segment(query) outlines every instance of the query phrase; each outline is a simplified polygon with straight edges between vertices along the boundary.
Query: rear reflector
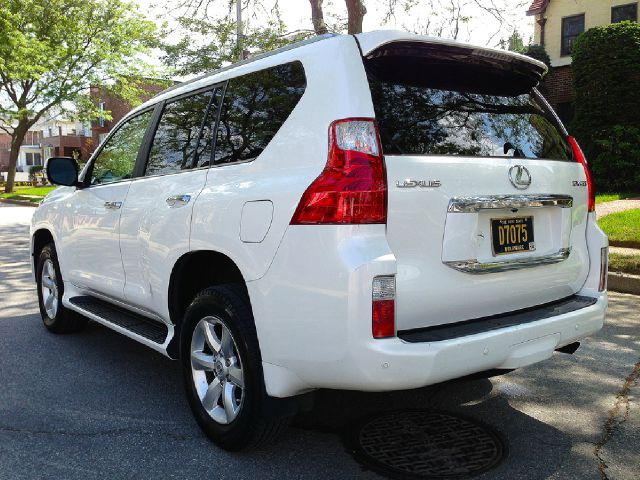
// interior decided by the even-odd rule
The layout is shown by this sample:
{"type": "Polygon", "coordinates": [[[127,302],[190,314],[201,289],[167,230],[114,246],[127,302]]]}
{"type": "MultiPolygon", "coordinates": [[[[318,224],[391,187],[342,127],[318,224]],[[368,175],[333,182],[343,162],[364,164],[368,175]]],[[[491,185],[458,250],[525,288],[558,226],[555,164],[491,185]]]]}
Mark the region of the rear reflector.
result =
{"type": "Polygon", "coordinates": [[[333,122],[329,128],[329,153],[325,168],[304,193],[290,223],[294,225],[348,224],[386,224],[387,196],[386,175],[377,125],[373,119],[365,118],[352,118],[333,122]]]}
{"type": "Polygon", "coordinates": [[[599,291],[603,291],[607,289],[608,269],[608,247],[603,247],[601,250],[601,266],[599,286],[599,291]]]}
{"type": "Polygon", "coordinates": [[[575,159],[582,164],[585,172],[588,190],[589,201],[588,202],[588,212],[595,212],[595,191],[587,161],[579,145],[574,137],[568,137],[568,141],[569,141],[572,147],[575,159]]]}
{"type": "Polygon", "coordinates": [[[380,276],[374,278],[373,282],[372,305],[372,329],[373,337],[378,339],[383,338],[387,338],[395,336],[395,276],[380,276]]]}

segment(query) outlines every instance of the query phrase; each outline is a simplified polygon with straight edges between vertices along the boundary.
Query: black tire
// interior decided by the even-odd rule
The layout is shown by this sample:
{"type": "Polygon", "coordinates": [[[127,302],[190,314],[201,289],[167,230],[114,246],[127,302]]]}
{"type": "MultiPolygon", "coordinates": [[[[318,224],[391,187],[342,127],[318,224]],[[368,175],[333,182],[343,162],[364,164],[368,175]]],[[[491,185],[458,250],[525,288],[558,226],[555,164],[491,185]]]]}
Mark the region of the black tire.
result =
{"type": "Polygon", "coordinates": [[[57,334],[72,333],[82,330],[86,325],[87,319],[74,312],[69,310],[62,305],[62,300],[64,292],[64,284],[60,270],[54,243],[48,243],[41,251],[37,260],[36,277],[39,307],[42,319],[45,326],[49,331],[57,334]],[[53,264],[53,268],[55,272],[55,277],[54,281],[57,294],[57,308],[54,314],[50,315],[45,307],[43,296],[43,269],[49,260],[53,264]]]}
{"type": "MultiPolygon", "coordinates": [[[[278,408],[270,408],[279,401],[267,396],[264,385],[260,350],[252,314],[246,294],[241,286],[228,284],[205,289],[196,296],[186,311],[181,333],[181,359],[185,389],[190,406],[198,424],[205,434],[217,445],[225,450],[232,451],[255,448],[273,440],[289,425],[289,414],[276,413],[278,408]],[[205,408],[196,388],[191,357],[192,339],[197,326],[206,317],[213,317],[230,331],[242,367],[243,375],[242,401],[239,412],[233,420],[226,424],[220,423],[213,418],[205,408]]],[[[217,374],[212,370],[207,378],[218,378],[217,374]]]]}

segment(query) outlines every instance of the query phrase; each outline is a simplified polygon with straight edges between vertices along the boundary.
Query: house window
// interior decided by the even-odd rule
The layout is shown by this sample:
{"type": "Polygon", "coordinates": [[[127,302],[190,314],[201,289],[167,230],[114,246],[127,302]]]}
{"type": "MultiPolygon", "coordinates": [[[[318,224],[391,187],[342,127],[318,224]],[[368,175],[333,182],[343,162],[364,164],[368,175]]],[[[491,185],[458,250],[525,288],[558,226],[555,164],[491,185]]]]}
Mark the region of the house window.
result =
{"type": "Polygon", "coordinates": [[[562,32],[561,55],[566,56],[571,55],[572,48],[573,44],[579,35],[585,31],[585,18],[584,14],[562,18],[562,32]]]}
{"type": "Polygon", "coordinates": [[[637,2],[632,4],[622,5],[612,7],[611,12],[611,23],[617,23],[623,21],[628,21],[637,22],[638,18],[638,6],[637,2]]]}
{"type": "Polygon", "coordinates": [[[100,102],[99,105],[99,112],[100,110],[99,117],[99,126],[101,127],[105,127],[106,125],[105,119],[104,117],[104,113],[106,109],[106,105],[105,102],[100,102]]]}
{"type": "Polygon", "coordinates": [[[28,166],[41,165],[41,157],[40,153],[35,153],[27,152],[25,153],[26,165],[28,166]]]}

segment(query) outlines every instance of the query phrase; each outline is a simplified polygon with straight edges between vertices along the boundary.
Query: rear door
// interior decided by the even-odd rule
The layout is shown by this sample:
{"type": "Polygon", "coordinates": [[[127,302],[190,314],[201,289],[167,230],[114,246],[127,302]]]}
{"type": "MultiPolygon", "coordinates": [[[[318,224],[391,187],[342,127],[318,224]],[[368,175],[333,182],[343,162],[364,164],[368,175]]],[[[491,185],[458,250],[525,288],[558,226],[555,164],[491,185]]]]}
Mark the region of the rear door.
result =
{"type": "Polygon", "coordinates": [[[399,331],[477,318],[547,303],[572,295],[584,284],[589,266],[585,235],[588,196],[583,165],[575,162],[564,129],[534,88],[542,74],[540,65],[521,58],[459,46],[412,42],[387,43],[365,55],[365,65],[383,146],[389,187],[387,237],[398,263],[397,286],[397,321],[399,331]]]}
{"type": "Polygon", "coordinates": [[[193,205],[205,184],[212,153],[214,129],[222,90],[222,86],[212,86],[196,92],[192,92],[162,103],[156,109],[157,127],[149,133],[147,150],[141,159],[139,177],[132,182],[122,214],[120,233],[120,244],[126,280],[124,291],[126,301],[133,306],[160,316],[166,315],[168,284],[176,260],[189,251],[189,239],[193,205]]]}

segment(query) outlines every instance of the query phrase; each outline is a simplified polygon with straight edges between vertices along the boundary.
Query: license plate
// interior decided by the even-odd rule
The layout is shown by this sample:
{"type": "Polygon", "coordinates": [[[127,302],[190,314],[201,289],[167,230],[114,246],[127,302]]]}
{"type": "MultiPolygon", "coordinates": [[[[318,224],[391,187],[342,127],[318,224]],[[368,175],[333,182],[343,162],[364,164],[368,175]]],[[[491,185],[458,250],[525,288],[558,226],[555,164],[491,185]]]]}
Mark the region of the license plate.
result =
{"type": "Polygon", "coordinates": [[[491,219],[492,244],[494,256],[508,254],[518,253],[535,250],[533,222],[533,216],[527,217],[517,217],[497,219],[491,219]]]}

